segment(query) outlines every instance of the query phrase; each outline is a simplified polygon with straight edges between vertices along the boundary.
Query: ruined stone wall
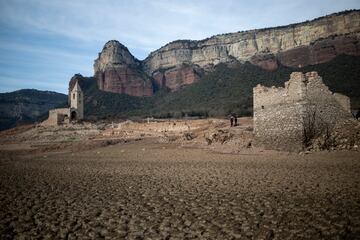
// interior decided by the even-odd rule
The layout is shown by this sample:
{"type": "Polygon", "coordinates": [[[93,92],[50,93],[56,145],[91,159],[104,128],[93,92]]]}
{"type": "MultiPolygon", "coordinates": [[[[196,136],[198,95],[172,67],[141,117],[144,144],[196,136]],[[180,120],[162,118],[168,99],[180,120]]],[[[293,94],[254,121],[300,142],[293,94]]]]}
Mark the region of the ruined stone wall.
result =
{"type": "Polygon", "coordinates": [[[352,113],[351,112],[351,105],[350,98],[342,94],[338,93],[334,93],[333,95],[338,103],[344,110],[344,111],[352,113]]]}
{"type": "Polygon", "coordinates": [[[302,122],[301,117],[304,94],[304,85],[301,76],[297,76],[290,85],[288,81],[285,85],[285,88],[269,88],[258,85],[254,90],[254,129],[256,145],[274,149],[293,150],[300,150],[302,143],[302,122]]]}
{"type": "Polygon", "coordinates": [[[293,151],[298,151],[303,149],[304,135],[304,129],[308,127],[309,123],[318,129],[323,128],[327,128],[331,129],[336,123],[350,117],[350,102],[348,97],[340,94],[333,94],[323,82],[320,76],[315,72],[311,72],[304,74],[299,72],[295,72],[290,75],[290,80],[285,83],[285,88],[269,88],[259,85],[253,89],[254,99],[254,123],[255,145],[271,149],[275,149],[293,151]]]}
{"type": "Polygon", "coordinates": [[[322,125],[322,127],[331,128],[338,122],[347,118],[351,117],[350,112],[350,102],[349,98],[341,94],[337,93],[333,94],[323,82],[321,77],[319,76],[317,72],[309,72],[305,74],[306,83],[305,96],[306,104],[308,104],[304,106],[304,114],[315,114],[317,124],[322,125]]]}
{"type": "Polygon", "coordinates": [[[70,116],[70,109],[68,108],[58,108],[60,109],[55,109],[49,110],[49,115],[48,119],[43,122],[42,125],[47,126],[55,126],[60,124],[65,123],[65,120],[69,121],[68,120],[70,116]]]}

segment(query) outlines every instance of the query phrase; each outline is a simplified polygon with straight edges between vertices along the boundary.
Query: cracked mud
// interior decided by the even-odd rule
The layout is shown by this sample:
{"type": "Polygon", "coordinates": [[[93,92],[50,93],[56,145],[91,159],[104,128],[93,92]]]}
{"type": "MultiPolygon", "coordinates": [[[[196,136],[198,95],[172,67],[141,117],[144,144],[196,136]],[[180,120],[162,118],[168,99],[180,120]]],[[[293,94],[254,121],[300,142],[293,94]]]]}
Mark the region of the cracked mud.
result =
{"type": "Polygon", "coordinates": [[[359,153],[353,152],[318,153],[307,155],[301,155],[281,153],[261,153],[248,155],[215,153],[201,149],[181,148],[171,145],[135,143],[123,144],[76,153],[41,154],[24,156],[2,156],[0,163],[0,239],[102,239],[289,239],[355,239],[360,237],[360,170],[359,153]]]}

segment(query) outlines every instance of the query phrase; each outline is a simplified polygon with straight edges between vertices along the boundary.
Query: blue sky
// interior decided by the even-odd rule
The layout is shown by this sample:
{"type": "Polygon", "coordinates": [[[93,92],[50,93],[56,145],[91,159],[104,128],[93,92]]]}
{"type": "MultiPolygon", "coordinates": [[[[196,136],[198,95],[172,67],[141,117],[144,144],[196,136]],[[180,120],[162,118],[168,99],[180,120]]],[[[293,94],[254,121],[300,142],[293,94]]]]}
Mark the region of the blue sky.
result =
{"type": "Polygon", "coordinates": [[[216,34],[283,25],[309,20],[320,16],[348,9],[360,9],[360,0],[299,0],[295,1],[283,0],[264,1],[256,0],[247,1],[239,0],[199,0],[195,1],[189,0],[169,1],[163,0],[103,0],[0,0],[0,92],[7,92],[25,88],[32,88],[66,93],[69,79],[76,73],[80,73],[85,76],[93,76],[93,63],[98,53],[109,39],[116,39],[126,45],[134,56],[141,60],[151,52],[171,41],[179,39],[190,39],[199,40],[216,34]]]}

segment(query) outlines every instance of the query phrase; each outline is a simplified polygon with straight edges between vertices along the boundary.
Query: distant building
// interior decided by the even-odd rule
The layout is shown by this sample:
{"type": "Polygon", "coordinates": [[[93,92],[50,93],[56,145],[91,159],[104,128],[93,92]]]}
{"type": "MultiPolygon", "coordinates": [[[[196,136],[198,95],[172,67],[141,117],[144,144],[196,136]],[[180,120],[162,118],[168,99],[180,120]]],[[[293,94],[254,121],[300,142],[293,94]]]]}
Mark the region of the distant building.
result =
{"type": "Polygon", "coordinates": [[[338,93],[332,93],[324,83],[317,72],[309,72],[305,74],[298,72],[293,72],[290,77],[289,81],[285,83],[285,87],[272,87],[270,88],[259,85],[253,89],[254,109],[254,128],[255,140],[254,145],[269,149],[273,149],[293,151],[301,151],[304,147],[304,141],[312,131],[316,131],[325,128],[330,129],[344,119],[351,118],[350,107],[350,101],[348,97],[338,93]]]}
{"type": "Polygon", "coordinates": [[[84,118],[84,100],[83,93],[77,81],[70,93],[70,119],[73,120],[80,120],[84,118]]]}
{"type": "Polygon", "coordinates": [[[70,107],[68,108],[63,108],[53,109],[49,111],[49,115],[48,119],[43,122],[42,125],[57,125],[70,123],[72,121],[82,120],[84,117],[84,95],[78,82],[77,81],[72,89],[71,89],[69,98],[70,100],[70,107]]]}

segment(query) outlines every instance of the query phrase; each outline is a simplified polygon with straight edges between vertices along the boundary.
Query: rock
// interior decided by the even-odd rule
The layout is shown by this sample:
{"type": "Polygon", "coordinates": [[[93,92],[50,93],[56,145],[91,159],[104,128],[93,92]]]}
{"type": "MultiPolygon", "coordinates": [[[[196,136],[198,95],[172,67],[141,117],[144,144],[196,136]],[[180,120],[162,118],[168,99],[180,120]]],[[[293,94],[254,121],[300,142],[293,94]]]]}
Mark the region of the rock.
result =
{"type": "Polygon", "coordinates": [[[184,136],[185,139],[187,140],[191,140],[197,137],[196,136],[194,133],[190,132],[189,133],[185,133],[184,136]]]}
{"type": "Polygon", "coordinates": [[[186,220],[185,219],[184,225],[188,227],[191,226],[192,223],[190,222],[192,221],[186,220]]]}
{"type": "Polygon", "coordinates": [[[260,55],[256,54],[258,55],[254,55],[250,60],[251,63],[260,67],[264,69],[272,71],[272,70],[276,70],[278,67],[278,63],[276,58],[275,55],[271,54],[260,55]]]}
{"type": "Polygon", "coordinates": [[[274,238],[275,236],[274,232],[271,228],[267,234],[265,239],[268,240],[270,240],[274,238]]]}
{"type": "Polygon", "coordinates": [[[303,23],[295,24],[282,27],[246,31],[227,34],[217,35],[207,39],[198,41],[182,40],[172,42],[153,52],[144,60],[145,71],[150,75],[160,69],[166,69],[173,68],[184,63],[193,64],[205,69],[220,63],[228,63],[234,61],[249,61],[266,69],[272,70],[277,68],[277,60],[285,65],[296,67],[322,63],[330,60],[339,54],[360,55],[360,44],[359,40],[360,20],[360,11],[348,11],[327,16],[303,23]]]}
{"type": "Polygon", "coordinates": [[[153,76],[157,88],[165,87],[168,88],[173,91],[179,90],[181,88],[187,85],[193,84],[193,83],[198,81],[203,74],[203,70],[197,66],[189,65],[185,64],[181,64],[171,69],[170,69],[158,71],[154,72],[152,76],[153,76]]]}
{"type": "Polygon", "coordinates": [[[205,139],[207,143],[207,145],[211,145],[212,144],[212,140],[210,138],[206,137],[205,138],[205,139]]]}
{"type": "Polygon", "coordinates": [[[126,47],[114,39],[105,44],[104,48],[95,61],[94,66],[95,77],[97,81],[99,89],[108,92],[123,93],[134,96],[153,96],[153,86],[150,79],[142,70],[140,61],[133,57],[126,47]]]}
{"type": "Polygon", "coordinates": [[[278,56],[282,64],[295,67],[297,66],[304,67],[302,66],[313,65],[318,64],[330,61],[337,56],[341,54],[355,55],[359,55],[359,50],[357,50],[359,45],[358,40],[359,36],[355,34],[356,35],[344,36],[339,36],[316,40],[314,43],[307,46],[304,46],[279,53],[278,56]]]}
{"type": "Polygon", "coordinates": [[[223,144],[228,141],[233,137],[233,136],[234,135],[227,130],[223,130],[222,129],[212,132],[206,133],[204,137],[208,145],[210,145],[215,142],[217,142],[223,144]]]}

